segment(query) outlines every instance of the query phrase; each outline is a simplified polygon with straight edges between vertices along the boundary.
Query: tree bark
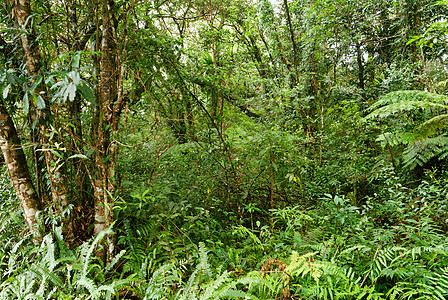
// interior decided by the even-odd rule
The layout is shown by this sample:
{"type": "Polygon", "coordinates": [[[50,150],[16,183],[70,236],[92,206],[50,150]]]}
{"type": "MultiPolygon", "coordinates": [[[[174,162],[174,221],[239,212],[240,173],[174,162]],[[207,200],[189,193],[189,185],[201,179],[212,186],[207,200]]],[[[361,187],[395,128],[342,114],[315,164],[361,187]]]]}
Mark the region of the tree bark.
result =
{"type": "MultiPolygon", "coordinates": [[[[68,208],[69,195],[68,182],[66,175],[63,168],[63,164],[56,153],[58,149],[54,149],[50,142],[50,131],[49,126],[51,110],[49,101],[44,94],[43,99],[46,107],[38,111],[34,105],[30,105],[30,109],[37,110],[36,113],[38,120],[39,136],[44,154],[51,185],[52,200],[56,211],[62,215],[62,228],[67,243],[71,244],[74,238],[72,222],[68,208]]],[[[34,76],[34,82],[41,74],[40,51],[36,37],[34,33],[34,28],[30,27],[31,8],[29,0],[14,0],[13,16],[15,16],[16,26],[23,30],[21,36],[21,42],[25,57],[27,69],[30,75],[34,76]]],[[[43,86],[38,86],[36,94],[41,94],[38,92],[46,90],[43,86]]]]}
{"type": "Polygon", "coordinates": [[[364,79],[364,68],[363,59],[362,55],[361,46],[359,42],[357,42],[356,45],[357,60],[358,68],[359,87],[362,90],[364,90],[365,86],[364,79]]]}
{"type": "Polygon", "coordinates": [[[43,209],[39,198],[35,190],[29,171],[25,155],[14,124],[6,108],[3,103],[0,103],[0,145],[10,177],[11,181],[24,212],[25,219],[34,237],[33,241],[36,245],[41,238],[38,228],[36,217],[37,212],[43,209]]]}
{"type": "Polygon", "coordinates": [[[293,48],[293,56],[294,54],[293,60],[295,72],[295,76],[296,76],[291,84],[292,89],[295,86],[297,81],[299,77],[298,70],[298,49],[297,44],[295,40],[294,32],[291,19],[289,8],[287,0],[283,0],[284,7],[285,9],[285,13],[287,18],[287,22],[289,30],[291,40],[293,48]]]}
{"type": "MultiPolygon", "coordinates": [[[[118,153],[118,146],[111,138],[117,131],[122,108],[124,104],[123,98],[119,99],[118,94],[118,83],[120,71],[121,70],[117,59],[117,44],[116,29],[113,22],[115,18],[115,2],[112,0],[102,0],[102,33],[100,67],[100,81],[98,95],[98,114],[97,123],[93,129],[93,134],[96,152],[95,157],[95,164],[94,191],[95,203],[94,208],[95,212],[94,235],[110,227],[113,222],[113,216],[112,212],[113,204],[113,198],[117,188],[116,171],[116,160],[118,153]]],[[[110,261],[114,250],[114,242],[110,236],[106,236],[97,254],[103,261],[110,261]]]]}

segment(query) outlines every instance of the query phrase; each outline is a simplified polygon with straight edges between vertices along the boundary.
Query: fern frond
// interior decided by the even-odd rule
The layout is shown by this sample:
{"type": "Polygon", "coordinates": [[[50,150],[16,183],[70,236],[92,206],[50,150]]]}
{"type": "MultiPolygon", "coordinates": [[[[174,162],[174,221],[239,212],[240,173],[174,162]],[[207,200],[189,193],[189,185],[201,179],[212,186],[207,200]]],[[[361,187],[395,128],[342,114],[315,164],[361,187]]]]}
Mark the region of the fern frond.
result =
{"type": "Polygon", "coordinates": [[[448,108],[448,96],[423,91],[415,90],[402,90],[388,93],[369,108],[372,112],[365,119],[371,119],[392,117],[396,114],[403,111],[411,111],[417,109],[425,109],[433,107],[448,108]]]}
{"type": "Polygon", "coordinates": [[[445,135],[441,135],[435,137],[429,138],[410,144],[404,152],[403,155],[403,160],[404,166],[413,169],[418,165],[423,166],[430,160],[438,155],[445,154],[444,150],[448,148],[448,137],[445,135]]]}
{"type": "Polygon", "coordinates": [[[89,293],[90,294],[94,294],[96,289],[95,282],[94,284],[93,280],[85,277],[83,278],[79,278],[81,279],[77,280],[76,285],[80,287],[84,287],[89,293]]]}
{"type": "Polygon", "coordinates": [[[372,248],[364,245],[356,245],[351,247],[350,247],[341,251],[340,255],[350,254],[356,251],[360,251],[367,252],[371,251],[372,248]]]}
{"type": "Polygon", "coordinates": [[[252,232],[252,230],[244,226],[240,225],[238,226],[236,226],[233,232],[235,234],[237,233],[243,236],[248,236],[253,241],[254,247],[254,248],[263,250],[264,248],[262,241],[252,232]]]}
{"type": "Polygon", "coordinates": [[[409,145],[403,154],[404,166],[412,169],[418,166],[423,166],[431,159],[438,156],[446,156],[448,148],[448,138],[442,134],[446,130],[448,123],[448,114],[441,112],[448,110],[448,96],[421,91],[410,90],[412,91],[401,91],[393,92],[388,94],[371,106],[372,113],[365,117],[366,120],[377,119],[395,118],[397,114],[402,112],[417,111],[427,112],[431,118],[423,123],[414,127],[414,131],[404,132],[400,131],[382,134],[378,137],[377,141],[381,142],[383,147],[386,145],[393,147],[400,144],[409,145]]]}
{"type": "Polygon", "coordinates": [[[30,271],[33,273],[43,281],[46,285],[46,278],[50,279],[52,284],[53,284],[59,288],[64,288],[64,283],[62,279],[56,275],[53,271],[46,267],[38,264],[34,264],[30,267],[30,271]]]}
{"type": "Polygon", "coordinates": [[[448,124],[448,114],[440,114],[426,121],[420,125],[416,127],[417,140],[419,139],[423,139],[426,137],[428,137],[439,133],[440,129],[446,128],[448,124]]]}
{"type": "Polygon", "coordinates": [[[291,257],[291,261],[289,265],[285,268],[285,272],[293,276],[299,276],[304,277],[309,273],[313,279],[318,282],[320,277],[323,273],[322,268],[323,265],[314,261],[313,262],[311,258],[319,252],[307,253],[301,256],[295,251],[293,251],[291,257]]]}
{"type": "Polygon", "coordinates": [[[93,291],[95,292],[91,294],[92,299],[104,299],[103,295],[106,294],[106,299],[110,299],[111,297],[115,292],[114,286],[112,285],[102,285],[93,291]],[[101,297],[103,298],[100,298],[101,297]]]}
{"type": "Polygon", "coordinates": [[[97,234],[94,240],[89,247],[82,248],[81,255],[81,260],[83,264],[82,272],[81,273],[82,277],[86,277],[88,273],[88,272],[92,267],[91,263],[90,265],[90,260],[94,251],[96,247],[99,242],[104,236],[113,234],[113,232],[111,229],[107,229],[97,234]]]}
{"type": "MultiPolygon", "coordinates": [[[[219,289],[229,278],[229,274],[227,271],[223,271],[225,272],[219,276],[216,280],[214,280],[206,285],[206,288],[203,294],[201,295],[200,300],[207,300],[212,298],[213,296],[213,299],[219,299],[215,293],[215,291],[219,289]]],[[[221,294],[226,291],[221,291],[220,295],[221,294]]]]}
{"type": "Polygon", "coordinates": [[[167,286],[172,283],[180,280],[177,274],[173,268],[172,264],[165,264],[156,270],[153,274],[147,285],[144,297],[144,299],[161,299],[166,292],[167,286]]]}
{"type": "Polygon", "coordinates": [[[413,141],[415,140],[414,134],[409,132],[388,132],[381,134],[377,137],[376,141],[380,143],[383,148],[387,146],[394,147],[401,144],[408,144],[413,141]]]}
{"type": "Polygon", "coordinates": [[[212,278],[212,272],[210,266],[208,262],[208,253],[207,248],[206,248],[204,243],[200,241],[199,246],[199,255],[200,261],[197,267],[197,268],[202,274],[206,274],[207,278],[210,279],[212,278]]]}
{"type": "Polygon", "coordinates": [[[107,271],[111,270],[116,263],[118,263],[118,262],[121,258],[126,252],[125,250],[121,250],[119,254],[115,256],[111,262],[106,266],[105,270],[107,271]]]}

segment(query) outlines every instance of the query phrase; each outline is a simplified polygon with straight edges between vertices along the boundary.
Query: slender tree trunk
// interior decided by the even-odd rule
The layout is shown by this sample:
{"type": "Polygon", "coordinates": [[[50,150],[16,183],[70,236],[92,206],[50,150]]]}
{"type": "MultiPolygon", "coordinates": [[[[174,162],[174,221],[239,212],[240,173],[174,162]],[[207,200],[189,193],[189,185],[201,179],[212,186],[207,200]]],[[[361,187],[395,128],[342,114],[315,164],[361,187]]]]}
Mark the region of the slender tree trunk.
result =
{"type": "MultiPolygon", "coordinates": [[[[98,94],[98,124],[94,129],[94,141],[96,150],[95,161],[95,176],[94,180],[95,212],[94,235],[110,227],[113,222],[113,216],[112,212],[114,195],[117,189],[116,164],[116,160],[118,153],[118,146],[111,138],[117,130],[123,104],[123,97],[119,97],[118,85],[120,70],[121,70],[117,58],[117,42],[116,29],[113,23],[115,6],[115,2],[111,0],[102,0],[102,33],[100,67],[100,82],[98,94]]],[[[98,256],[105,261],[110,261],[114,248],[114,243],[111,237],[107,236],[105,241],[103,241],[101,247],[98,251],[98,256]]]]}
{"type": "Polygon", "coordinates": [[[34,187],[29,171],[25,155],[14,124],[5,106],[0,102],[0,145],[10,177],[11,181],[24,212],[25,219],[30,229],[34,236],[34,244],[38,243],[41,238],[38,228],[36,217],[37,212],[42,209],[42,205],[34,187]]]}
{"type": "Polygon", "coordinates": [[[289,8],[287,0],[283,0],[283,2],[287,19],[288,26],[291,40],[293,48],[293,60],[295,73],[295,77],[293,81],[291,81],[291,87],[293,88],[296,84],[299,77],[298,70],[298,49],[294,34],[289,8]]]}
{"type": "MultiPolygon", "coordinates": [[[[307,131],[307,135],[313,138],[318,130],[317,124],[315,122],[318,116],[319,92],[318,63],[316,56],[317,50],[317,46],[311,29],[308,37],[309,43],[307,51],[307,81],[305,91],[305,95],[312,98],[309,103],[309,108],[307,112],[307,116],[304,125],[307,131]]],[[[315,22],[314,16],[309,22],[309,26],[314,26],[315,22]]],[[[309,6],[310,10],[314,4],[314,0],[310,0],[309,6]]]]}
{"type": "MultiPolygon", "coordinates": [[[[40,142],[40,136],[39,131],[36,125],[37,123],[37,117],[35,107],[29,110],[28,120],[30,128],[31,140],[34,146],[31,159],[33,160],[34,164],[36,191],[41,202],[43,206],[47,205],[51,205],[51,196],[46,184],[46,181],[44,176],[45,162],[44,154],[41,147],[40,142]]],[[[34,106],[33,102],[29,103],[34,106]]]]}
{"type": "MultiPolygon", "coordinates": [[[[56,211],[63,214],[62,221],[63,232],[67,243],[71,244],[74,238],[72,222],[68,208],[69,195],[68,182],[64,169],[63,162],[59,158],[55,151],[57,151],[50,143],[50,130],[48,126],[51,112],[50,102],[44,94],[43,99],[46,107],[38,111],[34,104],[29,107],[37,110],[36,114],[38,119],[39,134],[51,184],[51,190],[53,203],[56,211]]],[[[30,25],[31,12],[29,0],[14,0],[13,14],[15,17],[16,25],[20,28],[27,29],[21,36],[21,42],[25,57],[27,68],[30,74],[35,76],[34,81],[41,75],[41,59],[37,39],[34,33],[34,29],[30,25]]],[[[38,95],[39,90],[44,90],[44,87],[39,86],[35,92],[38,95]]]]}
{"type": "Polygon", "coordinates": [[[358,69],[359,87],[362,90],[364,90],[365,86],[364,79],[364,65],[362,59],[363,58],[362,55],[361,46],[359,42],[357,42],[356,45],[357,59],[358,69]]]}

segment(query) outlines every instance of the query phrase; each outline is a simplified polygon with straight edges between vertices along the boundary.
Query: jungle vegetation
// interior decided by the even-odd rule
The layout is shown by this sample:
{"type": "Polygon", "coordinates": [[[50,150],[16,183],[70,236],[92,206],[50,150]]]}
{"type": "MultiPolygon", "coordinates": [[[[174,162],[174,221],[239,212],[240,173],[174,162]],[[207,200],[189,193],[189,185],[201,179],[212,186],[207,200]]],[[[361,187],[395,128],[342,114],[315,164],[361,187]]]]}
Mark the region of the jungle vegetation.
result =
{"type": "Polygon", "coordinates": [[[448,80],[447,25],[448,1],[422,0],[128,0],[5,0],[0,3],[0,145],[2,156],[0,172],[0,299],[444,299],[448,298],[448,80]]]}

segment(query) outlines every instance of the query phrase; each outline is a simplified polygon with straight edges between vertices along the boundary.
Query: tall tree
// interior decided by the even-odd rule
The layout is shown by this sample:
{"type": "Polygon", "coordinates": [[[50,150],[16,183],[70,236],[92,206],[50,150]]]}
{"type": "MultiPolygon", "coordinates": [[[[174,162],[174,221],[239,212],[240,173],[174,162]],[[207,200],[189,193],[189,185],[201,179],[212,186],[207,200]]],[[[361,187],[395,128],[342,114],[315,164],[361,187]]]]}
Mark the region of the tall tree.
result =
{"type": "MultiPolygon", "coordinates": [[[[14,123],[7,106],[13,103],[11,96],[0,108],[1,147],[8,164],[10,175],[25,212],[27,222],[32,230],[36,232],[35,213],[46,205],[52,206],[62,227],[66,242],[71,244],[87,236],[83,231],[93,223],[93,233],[97,234],[113,224],[112,207],[119,185],[117,173],[118,145],[116,141],[123,109],[130,96],[123,91],[126,72],[123,64],[126,59],[128,11],[134,3],[120,3],[110,0],[88,2],[79,14],[80,0],[67,1],[67,10],[62,11],[60,6],[51,3],[27,0],[9,0],[8,7],[17,29],[9,32],[13,43],[19,41],[21,52],[14,56],[26,66],[25,75],[26,84],[22,84],[22,105],[25,114],[29,113],[32,141],[38,144],[40,151],[43,155],[46,168],[42,171],[47,174],[48,181],[41,183],[40,179],[35,180],[43,190],[48,183],[50,199],[44,199],[45,195],[36,191],[14,123]],[[90,209],[94,213],[81,213],[83,225],[73,225],[73,214],[79,210],[74,205],[93,205],[90,209]],[[82,78],[88,73],[81,74],[82,65],[93,65],[97,77],[82,78]],[[94,204],[79,198],[87,194],[76,190],[80,188],[93,191],[94,204]],[[94,48],[93,60],[82,53],[87,45],[94,48]],[[91,128],[93,135],[89,138],[83,133],[87,128],[91,128]],[[90,183],[84,179],[86,174],[90,177],[90,183]],[[93,21],[85,16],[93,16],[93,21]],[[18,40],[13,36],[18,32],[18,40]],[[35,38],[39,32],[41,39],[35,38]],[[61,12],[55,15],[52,10],[61,12]],[[49,30],[51,34],[46,34],[45,30],[49,30]],[[74,183],[68,178],[75,178],[74,183]]],[[[108,236],[98,254],[105,260],[109,260],[114,248],[113,240],[108,236]]],[[[10,82],[14,89],[20,90],[19,81],[10,82]]],[[[9,87],[3,86],[3,95],[7,98],[9,87]]],[[[13,67],[18,68],[20,64],[16,63],[13,67]]],[[[40,167],[36,165],[36,171],[40,171],[40,167]]],[[[9,50],[8,55],[12,56],[13,52],[9,50]]]]}

